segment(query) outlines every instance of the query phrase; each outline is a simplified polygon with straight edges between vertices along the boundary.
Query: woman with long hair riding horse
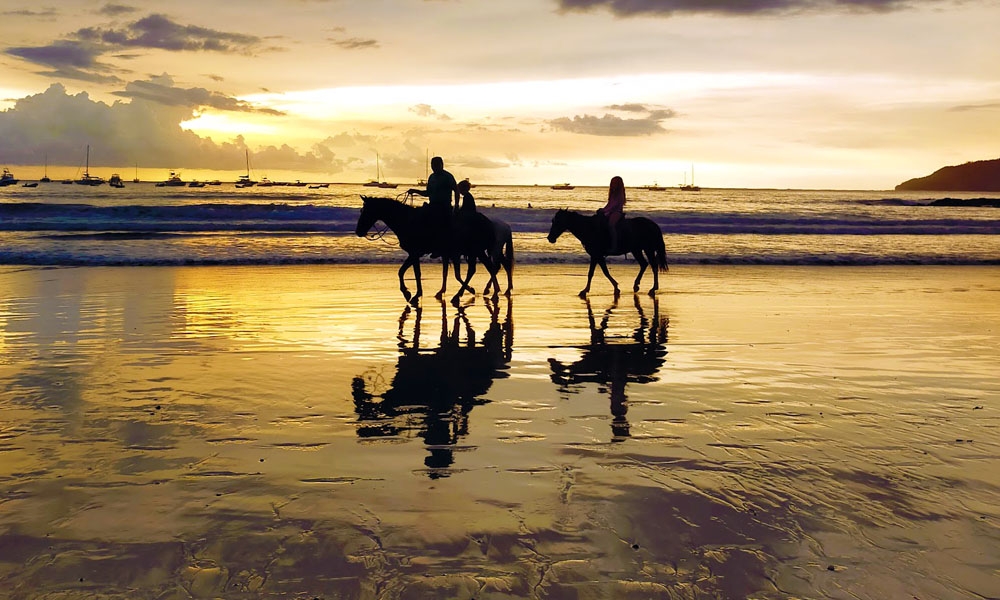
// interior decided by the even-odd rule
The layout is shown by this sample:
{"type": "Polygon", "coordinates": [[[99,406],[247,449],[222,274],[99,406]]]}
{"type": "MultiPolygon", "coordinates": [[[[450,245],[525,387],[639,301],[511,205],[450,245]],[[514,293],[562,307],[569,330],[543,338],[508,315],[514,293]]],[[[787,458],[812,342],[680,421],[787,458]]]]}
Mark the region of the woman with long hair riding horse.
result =
{"type": "MultiPolygon", "coordinates": [[[[659,288],[658,272],[668,270],[662,232],[656,223],[645,217],[626,218],[621,216],[617,225],[616,247],[613,247],[608,225],[609,218],[605,214],[603,209],[590,217],[569,210],[561,209],[554,215],[547,240],[554,244],[562,233],[569,231],[581,242],[590,257],[590,263],[586,287],[578,295],[584,299],[589,293],[595,269],[599,265],[603,273],[613,286],[615,295],[621,294],[618,285],[607,268],[606,257],[612,255],[626,255],[631,253],[641,267],[634,282],[633,291],[638,292],[642,277],[648,265],[653,264],[654,283],[648,294],[653,296],[659,288]]],[[[624,206],[624,184],[621,182],[620,195],[616,194],[617,185],[614,180],[622,181],[620,177],[615,177],[609,190],[609,205],[612,213],[624,206]]]]}

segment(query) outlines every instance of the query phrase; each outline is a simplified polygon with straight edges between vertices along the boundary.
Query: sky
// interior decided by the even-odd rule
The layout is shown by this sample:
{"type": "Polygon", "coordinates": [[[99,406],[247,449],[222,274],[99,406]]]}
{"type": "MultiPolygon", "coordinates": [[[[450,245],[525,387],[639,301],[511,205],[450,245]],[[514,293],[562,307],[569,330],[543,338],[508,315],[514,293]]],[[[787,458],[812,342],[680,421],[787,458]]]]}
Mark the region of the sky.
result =
{"type": "Polygon", "coordinates": [[[704,187],[884,189],[947,165],[1000,157],[1000,0],[290,0],[192,1],[5,0],[0,8],[0,163],[22,178],[76,176],[90,146],[90,172],[107,177],[105,170],[165,179],[169,172],[235,181],[250,158],[255,175],[278,180],[361,182],[377,177],[406,185],[426,175],[427,156],[441,155],[454,176],[483,184],[604,185],[617,174],[630,186],[694,182],[704,187]]]}

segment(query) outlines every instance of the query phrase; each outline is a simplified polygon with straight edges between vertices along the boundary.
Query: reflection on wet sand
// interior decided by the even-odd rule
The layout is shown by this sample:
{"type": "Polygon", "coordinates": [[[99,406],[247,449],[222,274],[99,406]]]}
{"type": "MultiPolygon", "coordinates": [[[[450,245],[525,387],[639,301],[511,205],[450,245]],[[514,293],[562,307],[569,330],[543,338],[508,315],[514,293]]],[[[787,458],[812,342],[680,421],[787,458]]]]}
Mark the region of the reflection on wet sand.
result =
{"type": "Polygon", "coordinates": [[[421,341],[424,308],[407,306],[399,318],[399,355],[392,378],[387,387],[381,374],[371,370],[352,379],[352,394],[358,419],[357,435],[362,438],[404,437],[414,435],[422,438],[428,450],[424,463],[431,478],[447,476],[454,461],[455,446],[469,431],[469,413],[473,407],[488,402],[484,398],[495,379],[508,376],[505,371],[512,355],[513,326],[511,301],[507,299],[505,321],[499,321],[499,302],[487,302],[491,317],[490,325],[478,344],[474,329],[463,307],[457,308],[449,330],[447,304],[440,300],[440,331],[436,346],[421,341]],[[407,339],[407,323],[413,316],[412,339],[407,339]]]}
{"type": "Polygon", "coordinates": [[[587,308],[590,332],[590,343],[581,347],[582,355],[579,360],[566,364],[554,358],[549,359],[552,381],[558,385],[560,392],[568,394],[585,383],[594,383],[609,393],[612,419],[612,441],[621,441],[630,436],[630,427],[627,417],[628,410],[626,388],[629,383],[646,383],[658,380],[656,374],[665,362],[669,317],[660,314],[658,297],[653,297],[653,311],[651,319],[647,317],[638,295],[634,295],[634,304],[638,317],[638,324],[629,336],[608,336],[608,326],[613,314],[619,307],[619,298],[615,297],[613,302],[604,312],[601,319],[597,321],[589,298],[585,299],[587,308]]]}

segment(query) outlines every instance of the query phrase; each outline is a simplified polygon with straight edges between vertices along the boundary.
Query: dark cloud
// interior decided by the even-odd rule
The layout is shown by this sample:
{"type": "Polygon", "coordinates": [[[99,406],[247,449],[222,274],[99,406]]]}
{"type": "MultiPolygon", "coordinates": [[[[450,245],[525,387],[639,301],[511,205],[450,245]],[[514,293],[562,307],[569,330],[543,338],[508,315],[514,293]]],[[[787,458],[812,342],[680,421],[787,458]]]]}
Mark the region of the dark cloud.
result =
{"type": "Polygon", "coordinates": [[[352,38],[341,39],[333,38],[328,39],[335,45],[341,48],[352,50],[378,48],[379,44],[377,40],[372,39],[352,38]]]}
{"type": "Polygon", "coordinates": [[[13,165],[40,164],[47,158],[49,165],[81,165],[86,146],[91,145],[90,166],[120,168],[137,163],[147,168],[199,168],[241,171],[245,168],[244,150],[250,149],[257,165],[276,170],[282,169],[329,173],[339,173],[351,161],[338,158],[330,146],[322,142],[306,153],[286,146],[251,149],[241,135],[229,142],[218,143],[182,128],[180,124],[194,117],[194,110],[187,106],[167,105],[137,97],[128,102],[119,101],[110,105],[92,100],[86,93],[69,95],[61,84],[53,84],[45,92],[18,99],[13,108],[0,112],[0,163],[13,165]]]}
{"type": "Polygon", "coordinates": [[[644,136],[666,132],[660,123],[664,120],[675,117],[676,113],[669,109],[651,109],[641,104],[624,104],[622,105],[612,105],[609,109],[632,113],[646,112],[646,116],[637,118],[622,118],[612,114],[606,114],[602,117],[587,115],[578,115],[571,118],[565,117],[547,121],[547,126],[558,130],[581,134],[601,136],[644,136]]]}
{"type": "Polygon", "coordinates": [[[37,47],[14,47],[6,49],[6,53],[35,63],[58,69],[66,67],[81,69],[93,68],[98,65],[96,58],[102,54],[102,50],[94,45],[71,41],[59,41],[49,45],[37,47]]]}
{"type": "Polygon", "coordinates": [[[34,10],[26,9],[16,9],[18,10],[0,11],[0,16],[13,16],[36,17],[41,17],[46,18],[56,16],[57,12],[53,9],[34,10]]]}
{"type": "Polygon", "coordinates": [[[253,112],[274,115],[283,115],[281,111],[265,108],[259,108],[241,100],[202,88],[180,88],[175,86],[173,81],[167,74],[145,81],[134,81],[127,84],[124,91],[111,92],[115,95],[128,98],[137,98],[169,106],[181,106],[196,109],[208,107],[226,111],[253,112]]]}
{"type": "MultiPolygon", "coordinates": [[[[44,46],[6,48],[5,53],[53,69],[42,74],[72,79],[105,83],[122,81],[114,73],[124,73],[96,60],[106,56],[127,60],[137,58],[135,54],[121,52],[128,49],[157,49],[171,51],[206,51],[247,54],[260,47],[261,38],[245,34],[224,32],[197,26],[179,24],[162,15],[153,14],[119,28],[88,27],[78,30],[65,39],[44,46]]],[[[129,7],[109,4],[113,11],[123,11],[129,7]]],[[[275,48],[262,48],[269,51],[275,48]]]]}
{"type": "Polygon", "coordinates": [[[161,14],[152,14],[121,28],[107,28],[91,27],[78,30],[74,35],[77,39],[101,43],[118,48],[136,47],[174,51],[204,51],[248,53],[260,44],[261,38],[246,34],[225,32],[192,25],[182,25],[161,14]]]}
{"type": "Polygon", "coordinates": [[[995,110],[1000,109],[1000,102],[989,102],[991,103],[974,104],[960,105],[952,107],[948,110],[951,112],[964,112],[984,110],[995,110]]]}
{"type": "Polygon", "coordinates": [[[628,104],[622,104],[612,105],[605,107],[607,110],[611,110],[625,112],[648,112],[649,110],[645,105],[636,103],[630,103],[628,104]]]}
{"type": "Polygon", "coordinates": [[[606,9],[618,16],[650,15],[669,16],[689,14],[716,14],[737,16],[829,12],[888,12],[905,9],[917,4],[940,4],[942,0],[557,0],[560,11],[587,11],[597,9],[606,9]]]}
{"type": "Polygon", "coordinates": [[[4,51],[8,54],[51,69],[41,73],[49,76],[101,83],[116,83],[121,81],[109,66],[98,62],[97,59],[102,53],[101,49],[89,44],[72,41],[58,41],[50,45],[37,47],[12,47],[4,51]]]}
{"type": "Polygon", "coordinates": [[[134,7],[120,4],[109,3],[102,7],[99,12],[104,15],[115,16],[136,12],[138,9],[134,7]]]}

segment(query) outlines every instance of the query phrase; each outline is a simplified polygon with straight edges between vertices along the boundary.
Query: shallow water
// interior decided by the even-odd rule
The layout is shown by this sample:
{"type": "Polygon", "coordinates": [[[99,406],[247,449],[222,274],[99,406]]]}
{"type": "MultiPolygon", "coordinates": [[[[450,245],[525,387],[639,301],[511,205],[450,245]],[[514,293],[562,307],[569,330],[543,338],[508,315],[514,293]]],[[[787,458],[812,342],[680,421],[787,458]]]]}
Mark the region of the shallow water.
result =
{"type": "MultiPolygon", "coordinates": [[[[13,598],[63,597],[634,598],[956,598],[997,596],[1000,561],[1000,422],[995,367],[1000,357],[999,271],[994,267],[677,267],[663,277],[659,296],[625,294],[615,301],[606,282],[597,280],[589,303],[575,297],[585,280],[581,264],[521,267],[512,299],[472,300],[458,308],[426,296],[415,309],[398,296],[393,266],[342,266],[20,269],[0,271],[0,584],[13,598]]],[[[633,268],[616,264],[612,270],[627,290],[633,268]]],[[[428,268],[424,286],[434,291],[439,274],[428,268]]]]}

